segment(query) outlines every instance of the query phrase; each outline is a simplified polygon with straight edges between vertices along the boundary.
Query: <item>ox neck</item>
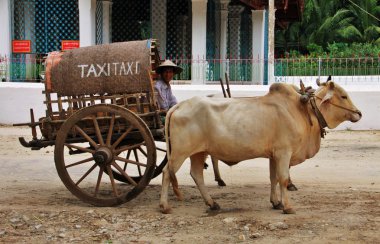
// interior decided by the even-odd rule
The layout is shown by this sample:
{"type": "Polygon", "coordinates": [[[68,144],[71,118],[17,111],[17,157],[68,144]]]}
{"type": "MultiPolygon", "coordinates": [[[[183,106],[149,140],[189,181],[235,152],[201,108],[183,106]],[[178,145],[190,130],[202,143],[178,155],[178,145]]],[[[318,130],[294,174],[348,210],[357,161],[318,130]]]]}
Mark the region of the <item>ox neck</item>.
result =
{"type": "Polygon", "coordinates": [[[316,104],[315,97],[313,97],[315,96],[311,97],[309,101],[312,109],[316,117],[320,128],[320,132],[321,138],[324,138],[325,134],[326,136],[326,132],[325,128],[328,127],[327,123],[323,115],[319,109],[316,104]]]}

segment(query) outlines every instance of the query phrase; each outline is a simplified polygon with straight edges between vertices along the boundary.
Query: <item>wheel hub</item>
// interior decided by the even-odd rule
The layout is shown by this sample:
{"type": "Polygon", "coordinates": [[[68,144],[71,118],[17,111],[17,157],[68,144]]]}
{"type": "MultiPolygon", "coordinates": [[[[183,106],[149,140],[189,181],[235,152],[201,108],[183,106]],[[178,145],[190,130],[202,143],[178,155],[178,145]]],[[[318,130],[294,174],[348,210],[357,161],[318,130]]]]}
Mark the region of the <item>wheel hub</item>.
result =
{"type": "Polygon", "coordinates": [[[93,157],[96,163],[99,164],[103,165],[107,165],[111,164],[113,157],[112,151],[109,148],[105,147],[101,147],[100,149],[99,147],[93,155],[93,157]]]}

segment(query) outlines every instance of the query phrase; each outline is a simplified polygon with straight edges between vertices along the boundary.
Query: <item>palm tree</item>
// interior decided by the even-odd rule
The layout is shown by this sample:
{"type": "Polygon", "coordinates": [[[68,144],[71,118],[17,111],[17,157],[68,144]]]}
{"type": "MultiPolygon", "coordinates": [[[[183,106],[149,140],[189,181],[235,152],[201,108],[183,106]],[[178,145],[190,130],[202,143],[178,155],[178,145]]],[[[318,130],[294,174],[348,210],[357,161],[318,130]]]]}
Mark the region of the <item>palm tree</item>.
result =
{"type": "Polygon", "coordinates": [[[380,44],[380,29],[379,25],[380,7],[377,0],[348,0],[351,4],[347,8],[351,13],[353,17],[352,26],[341,34],[348,40],[353,40],[359,42],[366,42],[370,43],[375,42],[380,44]]]}
{"type": "Polygon", "coordinates": [[[292,49],[305,50],[308,45],[314,43],[326,49],[328,43],[339,42],[351,43],[355,42],[368,43],[376,43],[380,44],[380,29],[379,25],[380,7],[377,0],[345,0],[341,1],[319,0],[305,0],[305,7],[302,22],[295,23],[291,23],[288,29],[284,30],[278,30],[276,33],[276,47],[282,47],[286,50],[292,49]]]}

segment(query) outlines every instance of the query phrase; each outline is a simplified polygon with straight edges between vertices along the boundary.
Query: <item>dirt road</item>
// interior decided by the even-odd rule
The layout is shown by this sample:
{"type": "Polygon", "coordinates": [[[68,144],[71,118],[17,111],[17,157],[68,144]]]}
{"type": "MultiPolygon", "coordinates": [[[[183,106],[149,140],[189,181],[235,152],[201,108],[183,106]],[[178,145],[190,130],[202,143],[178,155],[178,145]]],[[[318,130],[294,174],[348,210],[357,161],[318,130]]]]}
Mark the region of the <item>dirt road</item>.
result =
{"type": "Polygon", "coordinates": [[[161,176],[154,179],[141,195],[132,201],[118,207],[110,208],[97,208],[81,202],[68,191],[60,180],[55,169],[52,147],[35,152],[22,147],[17,140],[18,136],[23,135],[29,136],[30,132],[24,128],[15,128],[0,126],[0,243],[49,243],[53,242],[64,243],[198,243],[340,243],[380,243],[380,131],[337,131],[328,133],[317,156],[291,169],[292,179],[299,189],[297,192],[290,192],[290,198],[297,213],[293,215],[285,215],[277,210],[272,210],[269,201],[270,188],[268,162],[263,159],[245,161],[231,168],[221,164],[221,174],[228,187],[219,188],[213,180],[213,174],[210,168],[205,172],[206,184],[211,194],[223,208],[219,214],[208,213],[199,193],[189,174],[189,165],[185,164],[178,174],[179,182],[185,197],[184,201],[178,203],[171,192],[170,201],[174,212],[169,215],[160,214],[158,207],[161,176]]]}

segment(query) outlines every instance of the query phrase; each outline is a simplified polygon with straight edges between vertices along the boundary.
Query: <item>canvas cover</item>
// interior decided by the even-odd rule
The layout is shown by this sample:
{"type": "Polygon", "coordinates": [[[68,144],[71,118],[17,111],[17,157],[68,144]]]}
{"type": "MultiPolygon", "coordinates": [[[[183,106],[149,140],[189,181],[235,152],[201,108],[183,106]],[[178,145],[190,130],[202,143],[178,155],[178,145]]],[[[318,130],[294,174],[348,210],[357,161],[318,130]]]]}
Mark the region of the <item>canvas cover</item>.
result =
{"type": "Polygon", "coordinates": [[[151,59],[159,60],[157,49],[152,52],[150,40],[124,42],[85,47],[62,52],[54,52],[49,54],[46,60],[46,90],[64,96],[92,94],[103,94],[130,93],[147,92],[151,89],[149,73],[152,69],[151,59]],[[154,57],[150,57],[153,52],[154,57]]]}

